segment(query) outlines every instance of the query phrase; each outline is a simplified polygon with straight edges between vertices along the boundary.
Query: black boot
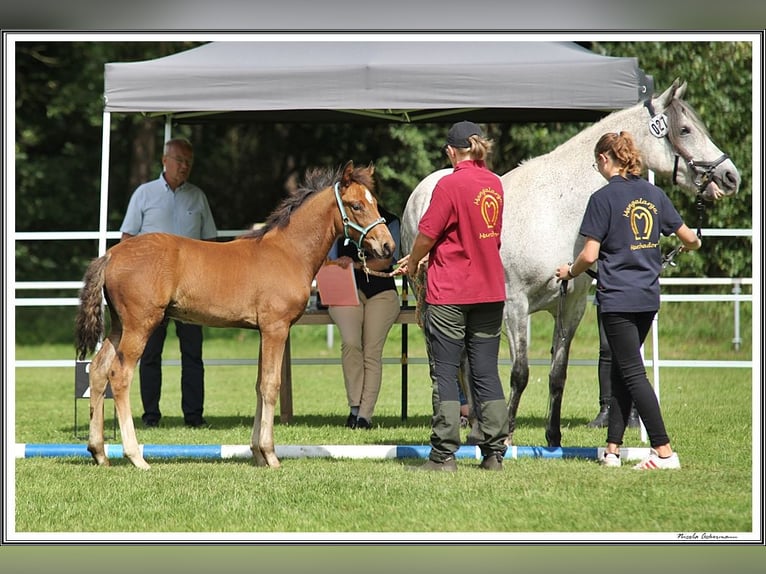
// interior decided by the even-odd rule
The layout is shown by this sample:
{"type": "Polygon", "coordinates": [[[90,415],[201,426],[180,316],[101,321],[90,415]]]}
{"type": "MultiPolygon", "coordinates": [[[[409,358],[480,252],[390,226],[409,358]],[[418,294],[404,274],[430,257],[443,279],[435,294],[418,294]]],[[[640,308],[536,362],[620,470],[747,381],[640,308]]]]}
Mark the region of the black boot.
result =
{"type": "Polygon", "coordinates": [[[640,418],[637,410],[635,404],[633,404],[629,415],[628,424],[628,428],[640,428],[640,418]]]}
{"type": "Polygon", "coordinates": [[[599,412],[593,420],[587,424],[587,427],[592,428],[602,428],[608,426],[609,413],[610,407],[609,403],[601,403],[599,412]]]}

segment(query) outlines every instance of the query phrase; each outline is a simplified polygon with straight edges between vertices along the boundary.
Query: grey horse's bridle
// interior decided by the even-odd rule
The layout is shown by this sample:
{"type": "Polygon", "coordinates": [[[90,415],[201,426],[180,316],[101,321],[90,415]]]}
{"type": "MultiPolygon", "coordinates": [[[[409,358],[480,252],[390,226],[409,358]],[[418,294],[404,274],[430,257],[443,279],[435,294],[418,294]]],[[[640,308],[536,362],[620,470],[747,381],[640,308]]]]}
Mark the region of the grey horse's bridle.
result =
{"type": "Polygon", "coordinates": [[[353,243],[357,249],[359,257],[366,270],[366,259],[362,245],[365,237],[375,226],[386,222],[384,218],[380,217],[364,228],[349,219],[340,196],[340,182],[336,182],[334,188],[336,201],[342,218],[345,240],[343,245],[348,245],[349,242],[353,243]],[[349,234],[349,228],[352,228],[360,233],[358,241],[353,239],[349,234]]]}
{"type": "Polygon", "coordinates": [[[667,122],[667,116],[664,114],[656,114],[651,99],[647,99],[644,103],[652,119],[650,123],[650,130],[655,137],[666,137],[675,155],[675,161],[672,181],[675,186],[677,183],[677,178],[679,163],[679,159],[684,159],[691,172],[695,175],[694,180],[694,184],[700,194],[705,190],[712,180],[712,175],[714,171],[720,164],[730,158],[725,153],[713,162],[695,161],[687,151],[680,144],[669,126],[661,126],[661,122],[667,122]]]}
{"type": "Polygon", "coordinates": [[[685,161],[689,169],[694,175],[694,184],[697,190],[696,199],[696,206],[698,217],[697,236],[701,238],[701,231],[704,212],[705,208],[703,198],[703,193],[711,182],[713,173],[718,166],[729,158],[728,154],[723,154],[713,162],[695,161],[687,151],[680,144],[675,136],[674,132],[667,124],[667,114],[656,114],[650,98],[643,102],[650,115],[650,132],[657,138],[667,138],[675,157],[672,181],[676,186],[680,158],[685,161]]]}

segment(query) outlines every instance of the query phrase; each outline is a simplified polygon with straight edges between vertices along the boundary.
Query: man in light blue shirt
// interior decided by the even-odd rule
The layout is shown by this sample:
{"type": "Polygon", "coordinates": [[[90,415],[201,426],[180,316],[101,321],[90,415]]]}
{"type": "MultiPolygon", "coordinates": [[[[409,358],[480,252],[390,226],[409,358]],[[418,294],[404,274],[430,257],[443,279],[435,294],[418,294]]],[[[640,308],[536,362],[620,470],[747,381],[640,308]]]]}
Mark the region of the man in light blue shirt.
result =
{"type": "MultiPolygon", "coordinates": [[[[213,240],[217,239],[217,229],[206,196],[200,188],[187,181],[194,161],[192,144],[186,139],[173,139],[166,142],[162,159],[163,171],[158,179],[140,185],[133,193],[121,227],[122,241],[136,235],[156,232],[164,232],[196,239],[213,240]]],[[[198,325],[188,324],[175,320],[176,332],[179,339],[182,361],[181,387],[182,391],[181,403],[185,425],[196,428],[208,425],[203,416],[204,396],[204,367],[202,359],[202,328],[198,325]]],[[[161,323],[148,340],[139,364],[140,388],[144,412],[142,419],[146,427],[157,427],[161,417],[159,405],[162,385],[161,358],[167,331],[168,319],[161,323]]]]}

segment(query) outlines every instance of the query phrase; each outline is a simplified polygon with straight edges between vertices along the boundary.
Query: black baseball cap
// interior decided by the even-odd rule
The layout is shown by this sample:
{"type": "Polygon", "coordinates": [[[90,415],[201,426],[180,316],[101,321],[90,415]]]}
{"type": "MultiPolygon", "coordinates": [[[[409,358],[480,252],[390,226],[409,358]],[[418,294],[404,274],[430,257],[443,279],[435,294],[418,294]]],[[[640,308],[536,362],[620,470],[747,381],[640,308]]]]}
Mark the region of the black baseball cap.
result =
{"type": "Polygon", "coordinates": [[[469,148],[471,145],[469,138],[474,135],[484,136],[480,127],[475,123],[468,121],[462,121],[453,124],[448,133],[445,146],[451,146],[457,148],[469,148]]]}

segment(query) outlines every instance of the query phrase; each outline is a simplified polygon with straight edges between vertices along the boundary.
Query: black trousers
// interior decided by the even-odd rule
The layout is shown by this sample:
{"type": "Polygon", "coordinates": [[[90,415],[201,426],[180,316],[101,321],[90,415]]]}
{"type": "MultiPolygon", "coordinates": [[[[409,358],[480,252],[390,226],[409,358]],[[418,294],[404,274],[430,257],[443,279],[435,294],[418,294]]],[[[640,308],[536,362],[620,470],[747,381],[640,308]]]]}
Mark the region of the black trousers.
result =
{"type": "Polygon", "coordinates": [[[636,313],[601,313],[601,320],[608,340],[612,355],[612,368],[611,372],[612,390],[607,437],[607,442],[621,445],[633,401],[646,429],[652,447],[658,447],[669,443],[658,400],[646,372],[640,350],[650,329],[656,311],[636,313]]]}
{"type": "MultiPolygon", "coordinates": [[[[204,402],[204,367],[202,359],[202,326],[174,321],[181,351],[182,372],[181,377],[181,406],[185,422],[194,422],[202,417],[204,402]]],[[[140,361],[139,370],[141,395],[144,411],[143,419],[157,421],[161,418],[160,403],[162,380],[161,360],[169,321],[166,319],[161,323],[148,340],[140,361]]]]}
{"type": "Polygon", "coordinates": [[[599,391],[599,404],[601,405],[610,403],[611,397],[611,377],[612,359],[608,341],[602,323],[600,307],[596,304],[597,317],[597,321],[599,332],[599,350],[598,369],[599,391]]]}

